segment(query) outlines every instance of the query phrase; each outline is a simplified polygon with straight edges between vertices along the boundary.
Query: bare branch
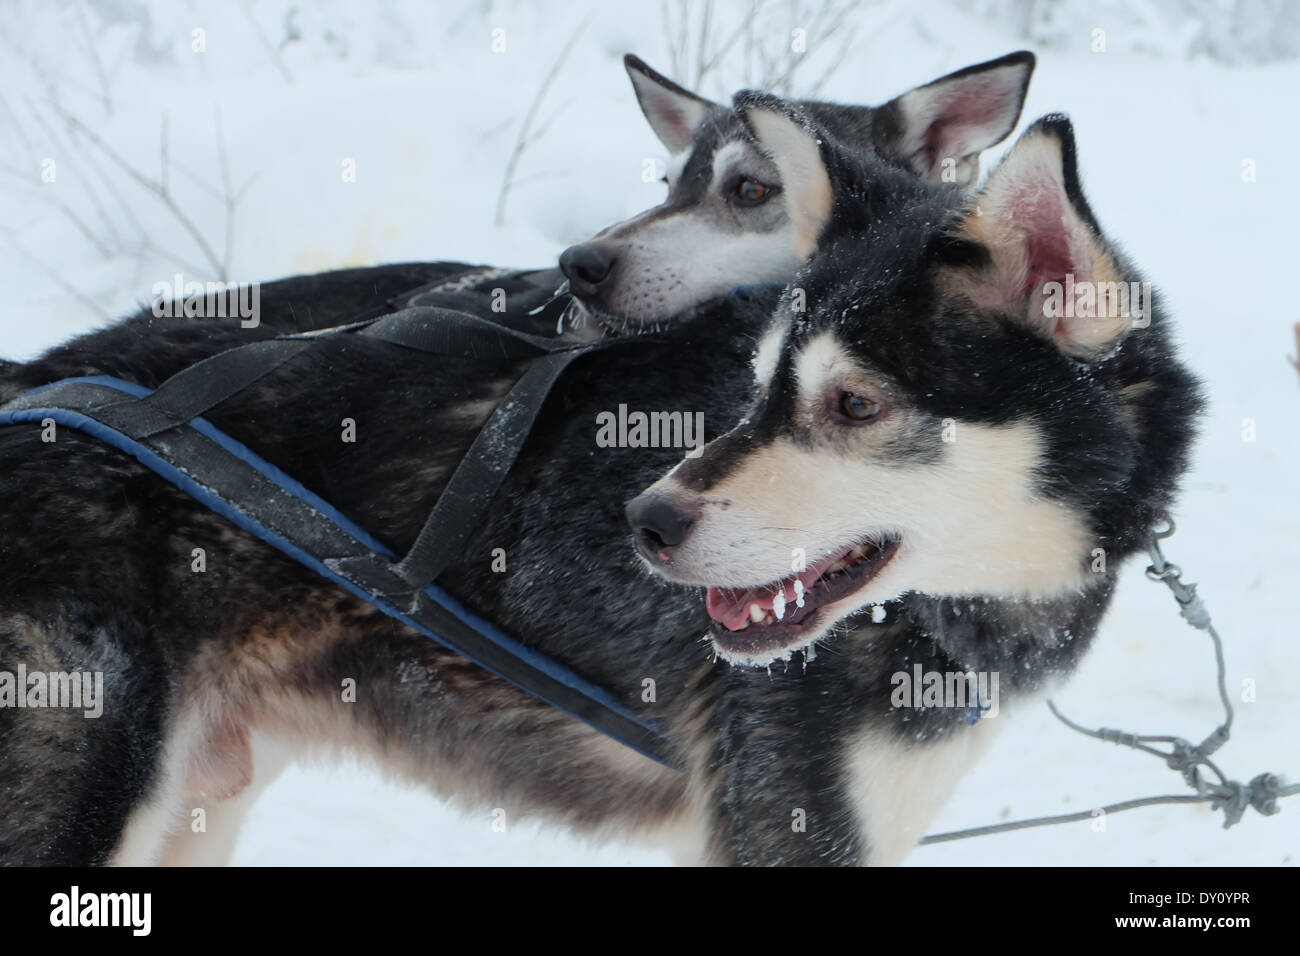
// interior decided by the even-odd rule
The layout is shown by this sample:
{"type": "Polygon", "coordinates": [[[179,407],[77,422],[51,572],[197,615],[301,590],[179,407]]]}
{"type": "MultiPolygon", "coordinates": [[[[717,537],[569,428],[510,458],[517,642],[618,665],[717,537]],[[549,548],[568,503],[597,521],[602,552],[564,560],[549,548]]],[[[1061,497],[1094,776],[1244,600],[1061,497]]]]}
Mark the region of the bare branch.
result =
{"type": "MultiPolygon", "coordinates": [[[[90,180],[88,176],[83,179],[85,191],[99,218],[106,233],[112,241],[121,243],[121,236],[117,224],[95,190],[90,187],[90,180]]],[[[79,156],[78,151],[71,146],[63,143],[58,133],[41,112],[33,109],[29,101],[26,106],[38,125],[52,143],[68,157],[79,156]]],[[[98,165],[89,162],[89,170],[106,185],[110,193],[119,203],[127,220],[134,225],[138,233],[143,234],[143,230],[135,216],[132,207],[121,198],[98,165]]],[[[69,158],[62,161],[68,163],[69,158]]]]}
{"type": "Polygon", "coordinates": [[[698,89],[705,73],[705,60],[706,52],[710,44],[710,37],[712,25],[713,0],[705,0],[702,9],[698,33],[696,53],[696,66],[694,87],[698,89]]]}
{"type": "Polygon", "coordinates": [[[503,225],[506,203],[522,154],[533,139],[530,135],[537,113],[546,95],[580,36],[585,31],[588,21],[584,20],[575,30],[567,42],[542,83],[529,109],[526,114],[507,165],[498,199],[494,221],[497,226],[503,225]]]}
{"type": "Polygon", "coordinates": [[[79,2],[74,7],[84,38],[89,58],[99,79],[101,96],[106,114],[111,116],[113,112],[110,83],[109,79],[99,55],[98,47],[92,34],[84,10],[84,4],[79,2]]]}
{"type": "Polygon", "coordinates": [[[767,86],[785,96],[789,96],[794,74],[806,60],[810,52],[838,31],[855,4],[847,3],[836,10],[831,0],[824,0],[810,20],[805,39],[804,49],[793,56],[785,70],[767,86]]]}
{"type": "Polygon", "coordinates": [[[79,289],[66,281],[59,272],[25,249],[17,240],[9,226],[0,226],[0,230],[13,248],[22,256],[33,264],[44,273],[61,288],[93,311],[96,315],[105,320],[111,320],[115,317],[79,289]]]}
{"type": "Polygon", "coordinates": [[[168,133],[169,121],[168,116],[164,113],[160,128],[160,184],[163,191],[168,190],[168,133]]]}
{"type": "Polygon", "coordinates": [[[10,105],[7,98],[0,92],[0,105],[8,116],[23,145],[30,153],[33,147],[16,113],[10,105]]]}
{"type": "Polygon", "coordinates": [[[742,16],[741,20],[735,29],[707,60],[702,61],[697,74],[697,91],[704,78],[715,69],[742,36],[748,31],[749,40],[752,46],[752,32],[754,19],[762,5],[758,0],[753,0],[750,5],[749,12],[742,16]]]}
{"type": "Polygon", "coordinates": [[[233,243],[233,223],[235,211],[236,199],[232,189],[221,115],[219,107],[214,107],[214,123],[216,131],[219,162],[221,175],[225,214],[224,243],[221,276],[223,282],[229,280],[229,267],[233,243]]]}
{"type": "Polygon", "coordinates": [[[204,192],[212,199],[219,202],[223,201],[223,193],[205,181],[197,174],[184,165],[172,159],[169,166],[186,179],[190,184],[204,192]]]}
{"type": "Polygon", "coordinates": [[[69,124],[92,142],[124,172],[139,185],[159,198],[182,227],[192,238],[210,264],[213,272],[219,275],[223,274],[222,263],[200,230],[179,205],[171,194],[159,183],[142,174],[80,120],[57,105],[52,103],[53,108],[69,124]]]}
{"type": "Polygon", "coordinates": [[[566,107],[574,101],[573,97],[569,97],[559,104],[545,120],[538,124],[533,132],[529,137],[528,144],[541,139],[545,133],[556,120],[566,107]]]}
{"type": "Polygon", "coordinates": [[[246,0],[239,5],[243,13],[264,49],[286,82],[290,84],[294,82],[293,78],[283,61],[280,50],[271,44],[254,17],[246,0]]]}

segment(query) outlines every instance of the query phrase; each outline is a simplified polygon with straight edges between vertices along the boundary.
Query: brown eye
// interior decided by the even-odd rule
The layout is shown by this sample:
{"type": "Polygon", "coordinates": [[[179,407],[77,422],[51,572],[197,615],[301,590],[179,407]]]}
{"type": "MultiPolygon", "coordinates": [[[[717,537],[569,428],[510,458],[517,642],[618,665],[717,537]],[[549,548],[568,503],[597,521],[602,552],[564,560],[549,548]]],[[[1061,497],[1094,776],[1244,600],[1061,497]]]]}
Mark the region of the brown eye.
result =
{"type": "Polygon", "coordinates": [[[742,179],[738,184],[735,190],[735,196],[743,202],[756,204],[766,199],[770,191],[769,187],[756,181],[748,179],[742,179]]]}
{"type": "Polygon", "coordinates": [[[879,404],[869,398],[855,393],[843,392],[840,397],[839,408],[843,415],[854,422],[866,422],[875,418],[881,411],[879,404]]]}

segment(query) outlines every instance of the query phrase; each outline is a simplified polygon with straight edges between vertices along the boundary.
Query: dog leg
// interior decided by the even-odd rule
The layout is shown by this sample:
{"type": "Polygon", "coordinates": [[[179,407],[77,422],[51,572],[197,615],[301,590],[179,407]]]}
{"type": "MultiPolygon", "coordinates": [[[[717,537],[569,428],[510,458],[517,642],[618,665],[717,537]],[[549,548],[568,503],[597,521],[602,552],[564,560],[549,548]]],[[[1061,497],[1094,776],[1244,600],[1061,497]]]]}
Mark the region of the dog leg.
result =
{"type": "Polygon", "coordinates": [[[813,699],[799,673],[772,674],[736,669],[723,673],[712,691],[713,703],[704,719],[693,722],[689,752],[697,757],[691,773],[694,802],[703,807],[709,837],[704,861],[710,865],[852,865],[862,862],[865,849],[844,782],[842,763],[836,745],[839,732],[833,721],[810,719],[801,709],[802,703],[813,699]]]}
{"type": "Polygon", "coordinates": [[[182,825],[171,834],[158,861],[162,866],[228,866],[249,812],[260,797],[279,777],[290,761],[289,749],[279,742],[246,730],[241,734],[225,734],[223,755],[225,759],[218,772],[207,779],[192,776],[188,787],[190,795],[182,799],[182,825]]]}
{"type": "Polygon", "coordinates": [[[158,755],[158,733],[165,717],[165,682],[157,679],[158,667],[150,646],[137,637],[145,629],[121,609],[107,610],[65,603],[56,610],[0,613],[0,669],[14,691],[16,674],[92,678],[101,687],[93,705],[83,696],[76,704],[36,697],[24,678],[24,706],[18,707],[11,693],[0,708],[0,865],[98,865],[107,863],[122,839],[130,818],[150,791],[158,755]]]}

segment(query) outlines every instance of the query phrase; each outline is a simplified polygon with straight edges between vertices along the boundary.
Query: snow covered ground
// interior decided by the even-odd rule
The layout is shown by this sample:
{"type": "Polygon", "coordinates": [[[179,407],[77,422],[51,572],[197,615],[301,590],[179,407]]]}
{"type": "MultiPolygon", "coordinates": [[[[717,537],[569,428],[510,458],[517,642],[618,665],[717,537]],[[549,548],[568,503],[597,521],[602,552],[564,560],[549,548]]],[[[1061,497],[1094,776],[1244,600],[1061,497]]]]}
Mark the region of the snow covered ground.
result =
{"type": "MultiPolygon", "coordinates": [[[[20,359],[123,312],[176,272],[246,281],[353,264],[445,258],[524,266],[550,263],[564,246],[659,200],[663,186],[642,181],[643,160],[664,155],[639,114],[619,60],[629,50],[669,72],[661,5],[474,2],[359,4],[50,4],[13,2],[0,26],[0,356],[20,359]],[[542,80],[580,24],[585,24],[537,114],[544,133],[524,152],[501,226],[493,225],[501,180],[519,129],[542,80]],[[162,186],[167,199],[142,186],[126,168],[162,186]]],[[[1189,364],[1205,378],[1212,403],[1167,553],[1198,584],[1226,641],[1229,691],[1238,707],[1233,740],[1218,756],[1229,776],[1245,780],[1266,769],[1300,778],[1300,713],[1293,682],[1300,669],[1300,441],[1296,438],[1300,380],[1287,358],[1295,353],[1294,224],[1300,217],[1294,174],[1300,131],[1292,120],[1300,63],[1232,67],[1182,54],[1195,46],[1192,27],[1154,14],[1176,4],[1141,5],[1065,3],[1030,44],[1012,31],[1014,3],[871,3],[854,10],[795,75],[793,92],[805,92],[838,57],[822,97],[874,103],[958,67],[1029,45],[1040,54],[1024,117],[1065,110],[1075,119],[1085,189],[1098,216],[1169,297],[1189,364]],[[1107,52],[1093,52],[1098,27],[1106,31],[1107,52]],[[1255,702],[1242,702],[1243,681],[1254,682],[1255,702]]],[[[422,793],[387,784],[368,766],[296,767],[258,803],[236,853],[236,863],[666,864],[668,856],[626,844],[590,845],[544,827],[492,831],[489,813],[462,816],[422,793]]],[[[1081,723],[1201,739],[1219,719],[1210,644],[1179,620],[1171,596],[1130,566],[1092,657],[1056,700],[1081,723]]],[[[1300,796],[1269,820],[1249,812],[1231,832],[1205,806],[1146,809],[1112,816],[1101,833],[1086,822],[916,850],[910,864],[1294,864],[1300,860],[1300,796]]],[[[1040,709],[1002,716],[1002,736],[933,825],[935,831],[1086,808],[1143,795],[1185,792],[1179,778],[1152,758],[1078,736],[1040,709]]],[[[759,77],[736,46],[702,89],[717,98],[759,77]]],[[[801,18],[776,13],[762,28],[781,45],[801,18]]],[[[744,4],[717,4],[718,33],[731,29],[744,4]]]]}

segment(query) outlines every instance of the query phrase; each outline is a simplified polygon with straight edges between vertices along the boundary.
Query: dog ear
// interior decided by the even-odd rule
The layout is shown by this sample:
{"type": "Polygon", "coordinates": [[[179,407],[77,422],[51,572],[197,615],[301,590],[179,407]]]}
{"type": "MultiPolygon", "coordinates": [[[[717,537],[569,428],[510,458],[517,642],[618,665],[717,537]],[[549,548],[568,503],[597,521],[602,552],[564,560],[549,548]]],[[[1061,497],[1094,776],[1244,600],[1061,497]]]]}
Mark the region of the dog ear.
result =
{"type": "Polygon", "coordinates": [[[735,108],[762,150],[772,158],[778,170],[788,211],[795,228],[795,254],[801,260],[807,259],[816,248],[820,234],[831,214],[833,194],[829,176],[821,152],[820,139],[785,102],[772,95],[745,92],[736,95],[735,108]]]}
{"type": "Polygon", "coordinates": [[[624,64],[643,112],[656,135],[672,155],[678,154],[687,148],[694,130],[709,110],[717,105],[679,86],[657,72],[632,53],[624,56],[624,64]]]}
{"type": "Polygon", "coordinates": [[[1127,299],[1128,286],[1080,190],[1072,125],[1064,115],[1044,116],[1028,129],[989,177],[961,225],[961,238],[981,245],[989,254],[953,271],[956,290],[981,306],[1007,311],[1056,343],[1063,353],[1088,361],[1108,355],[1133,323],[1127,299]],[[1061,290],[1088,292],[1076,301],[1065,302],[1061,290]]]}
{"type": "Polygon", "coordinates": [[[904,94],[876,109],[874,119],[876,148],[907,163],[917,173],[927,180],[971,186],[979,179],[979,152],[1002,141],[1014,128],[1019,118],[1035,63],[1034,54],[1022,50],[994,60],[964,68],[904,94]]]}

